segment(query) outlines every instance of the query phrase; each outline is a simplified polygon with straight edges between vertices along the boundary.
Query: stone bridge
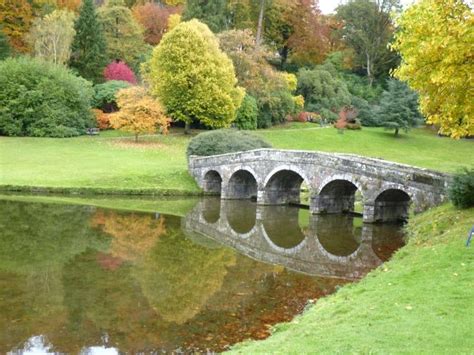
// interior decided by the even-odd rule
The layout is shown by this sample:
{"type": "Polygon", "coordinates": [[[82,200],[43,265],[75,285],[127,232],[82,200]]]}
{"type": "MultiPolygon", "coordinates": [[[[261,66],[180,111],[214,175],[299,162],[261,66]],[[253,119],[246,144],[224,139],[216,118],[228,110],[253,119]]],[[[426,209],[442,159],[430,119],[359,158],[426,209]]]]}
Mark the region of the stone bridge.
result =
{"type": "Polygon", "coordinates": [[[258,206],[252,202],[211,199],[202,199],[182,221],[182,229],[188,236],[203,235],[232,248],[249,257],[266,263],[282,265],[290,269],[312,275],[352,280],[360,278],[386,260],[394,250],[403,245],[403,235],[398,228],[388,225],[363,224],[355,228],[353,216],[328,216],[310,215],[307,226],[302,228],[299,219],[299,209],[285,206],[258,206]]]}
{"type": "Polygon", "coordinates": [[[356,196],[360,196],[363,207],[363,220],[368,223],[404,220],[408,218],[409,208],[412,204],[415,212],[420,212],[445,200],[450,179],[449,175],[429,170],[377,159],[348,154],[339,154],[308,151],[259,149],[248,151],[204,157],[190,156],[189,161],[189,171],[203,190],[208,193],[219,194],[222,199],[255,199],[259,205],[271,205],[300,204],[300,193],[303,182],[309,191],[309,207],[312,214],[354,212],[356,196]]]}

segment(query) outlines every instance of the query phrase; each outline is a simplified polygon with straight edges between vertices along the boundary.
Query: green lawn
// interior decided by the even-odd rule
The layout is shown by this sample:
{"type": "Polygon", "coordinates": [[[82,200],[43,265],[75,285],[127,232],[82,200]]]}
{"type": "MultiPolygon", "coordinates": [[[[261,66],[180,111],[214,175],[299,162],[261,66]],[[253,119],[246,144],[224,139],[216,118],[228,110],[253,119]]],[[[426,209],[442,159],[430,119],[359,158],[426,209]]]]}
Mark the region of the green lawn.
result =
{"type": "Polygon", "coordinates": [[[465,247],[466,238],[474,222],[474,208],[458,212],[450,205],[444,205],[417,216],[408,222],[409,243],[388,262],[371,273],[359,283],[346,286],[333,295],[320,300],[304,314],[291,322],[277,326],[268,340],[244,343],[235,347],[234,352],[243,354],[258,353],[306,354],[311,353],[441,353],[449,354],[472,353],[474,346],[474,245],[469,248],[465,247]]]}
{"type": "MultiPolygon", "coordinates": [[[[61,139],[0,137],[0,187],[11,186],[33,186],[38,187],[80,189],[89,188],[90,193],[132,191],[146,193],[161,193],[166,192],[172,194],[195,193],[199,191],[194,181],[187,173],[185,151],[189,138],[180,131],[173,130],[171,135],[142,138],[143,144],[136,146],[132,143],[133,138],[116,132],[104,132],[99,136],[61,139]]],[[[397,138],[382,129],[365,128],[361,131],[347,131],[343,134],[338,134],[334,128],[319,128],[313,124],[300,124],[295,123],[256,132],[271,142],[275,148],[317,150],[355,153],[448,172],[453,172],[461,166],[474,166],[474,141],[463,140],[459,141],[439,137],[431,131],[420,129],[413,130],[407,135],[397,138]]]]}

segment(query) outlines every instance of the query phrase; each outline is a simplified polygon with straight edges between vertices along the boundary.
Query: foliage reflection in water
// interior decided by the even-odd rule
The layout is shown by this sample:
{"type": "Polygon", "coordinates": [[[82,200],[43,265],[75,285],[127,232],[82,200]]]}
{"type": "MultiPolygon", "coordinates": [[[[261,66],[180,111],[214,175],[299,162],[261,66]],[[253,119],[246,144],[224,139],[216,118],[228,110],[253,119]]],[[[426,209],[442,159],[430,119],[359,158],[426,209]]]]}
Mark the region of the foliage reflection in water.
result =
{"type": "Polygon", "coordinates": [[[76,353],[108,349],[124,352],[157,351],[223,351],[230,345],[248,338],[260,339],[268,336],[271,325],[291,319],[305,307],[308,302],[334,292],[337,286],[359,278],[388,258],[402,243],[402,234],[397,226],[367,226],[348,216],[309,216],[308,211],[287,207],[261,207],[249,202],[202,199],[185,218],[159,214],[121,212],[88,206],[0,201],[0,352],[20,353],[26,350],[76,353]]]}

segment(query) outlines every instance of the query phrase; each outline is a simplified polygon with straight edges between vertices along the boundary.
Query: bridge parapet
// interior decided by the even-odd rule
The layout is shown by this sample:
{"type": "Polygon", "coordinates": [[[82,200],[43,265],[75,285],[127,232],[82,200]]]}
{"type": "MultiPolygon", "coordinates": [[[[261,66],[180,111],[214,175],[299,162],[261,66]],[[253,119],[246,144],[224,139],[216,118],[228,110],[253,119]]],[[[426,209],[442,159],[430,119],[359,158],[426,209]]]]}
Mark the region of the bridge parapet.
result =
{"type": "Polygon", "coordinates": [[[364,208],[364,218],[365,222],[386,221],[406,218],[408,214],[408,207],[411,203],[417,212],[445,201],[451,179],[449,175],[431,170],[374,158],[369,158],[348,154],[307,151],[264,149],[255,150],[204,157],[191,156],[189,160],[189,171],[195,178],[202,189],[207,192],[219,193],[223,199],[256,199],[258,204],[283,204],[300,202],[299,191],[303,182],[307,185],[310,195],[310,208],[312,213],[333,213],[354,211],[355,195],[357,191],[362,195],[364,208]]]}

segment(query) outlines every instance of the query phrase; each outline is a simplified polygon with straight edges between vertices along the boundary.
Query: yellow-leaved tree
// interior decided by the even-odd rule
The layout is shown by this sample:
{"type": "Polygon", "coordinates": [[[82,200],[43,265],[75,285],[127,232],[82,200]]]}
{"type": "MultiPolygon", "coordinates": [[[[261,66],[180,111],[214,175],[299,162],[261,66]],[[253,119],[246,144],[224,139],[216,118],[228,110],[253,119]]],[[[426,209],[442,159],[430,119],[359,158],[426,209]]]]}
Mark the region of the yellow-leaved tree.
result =
{"type": "Polygon", "coordinates": [[[473,49],[474,37],[474,19],[472,10],[461,0],[420,0],[401,14],[397,20],[398,30],[392,47],[402,55],[402,64],[394,73],[397,78],[408,82],[409,86],[420,94],[420,110],[426,117],[428,123],[438,125],[440,133],[456,138],[474,135],[474,53],[473,49]]]}
{"type": "Polygon", "coordinates": [[[209,127],[216,128],[228,127],[235,118],[237,110],[240,106],[245,92],[243,88],[238,87],[233,64],[230,58],[220,50],[218,40],[206,25],[196,20],[192,20],[187,22],[183,22],[164,35],[159,45],[154,49],[152,57],[148,67],[150,73],[146,75],[153,92],[165,106],[167,112],[173,119],[185,122],[187,132],[191,122],[199,122],[209,127]]]}
{"type": "Polygon", "coordinates": [[[117,104],[120,110],[115,113],[110,115],[110,124],[112,128],[134,133],[136,143],[138,140],[138,135],[146,133],[155,133],[159,128],[162,134],[166,134],[171,120],[166,116],[160,103],[155,99],[148,95],[145,89],[141,87],[135,86],[120,90],[117,94],[117,104]]]}

